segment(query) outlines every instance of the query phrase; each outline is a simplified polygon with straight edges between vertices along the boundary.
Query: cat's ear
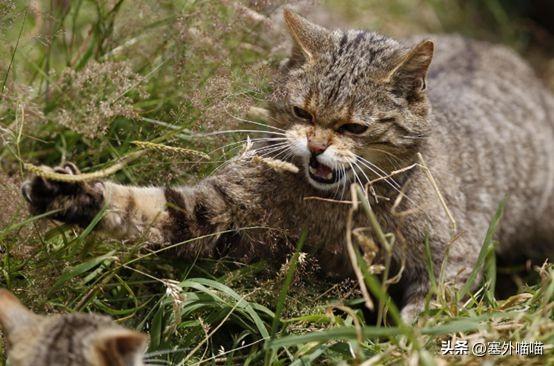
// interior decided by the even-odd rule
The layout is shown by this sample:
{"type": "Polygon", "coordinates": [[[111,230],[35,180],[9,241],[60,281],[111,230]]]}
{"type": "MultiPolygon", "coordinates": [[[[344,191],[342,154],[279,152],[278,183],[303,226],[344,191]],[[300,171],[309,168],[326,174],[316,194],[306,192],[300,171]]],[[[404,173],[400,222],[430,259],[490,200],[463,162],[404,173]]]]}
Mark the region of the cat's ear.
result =
{"type": "Polygon", "coordinates": [[[103,360],[105,364],[112,365],[133,366],[142,364],[141,361],[147,346],[148,338],[145,334],[123,328],[107,329],[99,332],[95,337],[93,345],[96,354],[103,360]]]}
{"type": "Polygon", "coordinates": [[[417,94],[425,90],[426,86],[426,77],[428,69],[432,60],[434,49],[434,45],[432,41],[426,40],[419,43],[407,53],[393,69],[389,74],[387,79],[393,86],[394,90],[406,96],[417,94]]]}
{"type": "Polygon", "coordinates": [[[291,60],[293,62],[297,62],[306,60],[309,62],[316,60],[319,54],[326,51],[332,45],[331,32],[320,26],[310,22],[303,17],[289,9],[284,9],[284,18],[294,42],[292,51],[291,60]]]}
{"type": "Polygon", "coordinates": [[[8,335],[20,328],[36,322],[39,317],[27,308],[10,292],[4,289],[0,289],[0,325],[8,335]]]}

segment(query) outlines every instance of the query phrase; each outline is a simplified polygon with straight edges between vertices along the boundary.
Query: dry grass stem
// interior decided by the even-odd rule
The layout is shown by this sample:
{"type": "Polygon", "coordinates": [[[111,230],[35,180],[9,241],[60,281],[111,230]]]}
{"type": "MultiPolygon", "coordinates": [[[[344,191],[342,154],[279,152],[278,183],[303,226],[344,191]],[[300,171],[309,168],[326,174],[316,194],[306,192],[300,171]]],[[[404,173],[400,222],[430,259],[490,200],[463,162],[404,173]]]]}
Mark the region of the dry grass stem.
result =
{"type": "Polygon", "coordinates": [[[356,196],[355,188],[355,184],[351,185],[352,206],[349,210],[347,217],[346,230],[346,239],[347,249],[351,264],[360,288],[364,301],[366,307],[370,310],[374,310],[374,305],[369,294],[369,292],[366,286],[364,277],[362,272],[360,268],[359,268],[357,256],[354,248],[352,240],[353,220],[353,216],[358,207],[358,202],[356,196]]]}
{"type": "Polygon", "coordinates": [[[346,204],[350,205],[353,204],[353,201],[339,200],[321,197],[315,196],[308,196],[303,198],[303,200],[307,201],[310,200],[315,200],[320,201],[333,203],[346,204]]]}
{"type": "Polygon", "coordinates": [[[211,159],[209,155],[203,152],[195,150],[185,148],[170,146],[162,144],[155,143],[147,141],[133,141],[132,143],[137,146],[143,149],[152,150],[158,151],[164,153],[162,152],[174,153],[182,155],[195,156],[208,160],[211,159]]]}
{"type": "Polygon", "coordinates": [[[412,169],[418,165],[419,164],[415,163],[411,165],[397,170],[393,171],[389,174],[388,175],[377,178],[366,183],[366,191],[368,185],[370,186],[377,182],[389,179],[396,175],[412,169]]]}
{"type": "Polygon", "coordinates": [[[38,166],[28,163],[24,163],[24,168],[28,171],[38,176],[46,178],[51,180],[71,183],[91,181],[106,177],[115,173],[125,167],[127,164],[145,154],[145,150],[140,150],[129,154],[110,167],[95,172],[72,175],[53,172],[50,168],[38,166]]]}
{"type": "Polygon", "coordinates": [[[248,111],[248,116],[253,119],[258,119],[266,121],[270,119],[270,115],[268,110],[264,108],[256,107],[250,107],[248,111]]]}
{"type": "Polygon", "coordinates": [[[425,162],[421,153],[417,153],[418,158],[422,167],[424,168],[428,178],[430,181],[440,201],[440,202],[444,209],[446,214],[451,222],[452,227],[452,231],[455,233],[457,230],[457,225],[455,220],[451,212],[448,207],[444,198],[430,170],[427,166],[425,162]]]}
{"type": "Polygon", "coordinates": [[[282,160],[271,158],[257,156],[253,156],[253,161],[262,163],[266,165],[276,171],[282,173],[287,172],[295,174],[299,172],[299,168],[293,164],[282,160]]]}

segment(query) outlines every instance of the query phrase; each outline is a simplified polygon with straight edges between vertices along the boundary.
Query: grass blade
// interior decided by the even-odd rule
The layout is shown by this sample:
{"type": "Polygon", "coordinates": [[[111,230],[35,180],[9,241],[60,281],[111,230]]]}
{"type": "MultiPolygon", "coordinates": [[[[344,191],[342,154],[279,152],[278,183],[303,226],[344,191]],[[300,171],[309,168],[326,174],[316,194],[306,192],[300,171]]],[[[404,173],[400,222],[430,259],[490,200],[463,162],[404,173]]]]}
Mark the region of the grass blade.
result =
{"type": "Polygon", "coordinates": [[[489,252],[490,248],[494,248],[494,244],[493,237],[496,231],[497,225],[498,225],[503,214],[506,199],[503,199],[500,203],[492,220],[488,228],[485,239],[480,251],[478,258],[472,271],[468,279],[460,291],[458,292],[457,297],[458,301],[461,301],[465,296],[473,287],[475,281],[483,266],[486,257],[489,252]]]}
{"type": "MultiPolygon", "coordinates": [[[[349,339],[356,340],[357,334],[355,328],[346,326],[344,327],[337,327],[315,332],[298,335],[292,335],[272,340],[268,342],[268,347],[272,348],[276,348],[292,346],[296,346],[311,342],[320,342],[335,341],[338,339],[349,339]]],[[[374,337],[389,337],[403,334],[403,331],[397,327],[381,327],[365,326],[362,331],[365,338],[374,337]]]]}
{"type": "MultiPolygon", "coordinates": [[[[233,290],[227,286],[216,281],[203,278],[195,278],[191,279],[187,279],[181,283],[182,288],[191,287],[201,289],[197,286],[198,284],[212,288],[217,290],[234,299],[239,303],[238,308],[246,312],[250,317],[256,326],[261,336],[265,338],[269,338],[269,333],[264,323],[258,314],[249,303],[233,290]]],[[[225,301],[220,298],[223,303],[225,301]]]]}
{"type": "MultiPolygon", "coordinates": [[[[303,230],[296,246],[296,249],[290,261],[286,276],[282,286],[281,287],[272,324],[270,339],[274,339],[275,337],[280,320],[286,301],[286,297],[294,276],[298,262],[299,257],[307,235],[307,231],[303,230]]],[[[273,354],[267,348],[265,356],[265,366],[270,365],[273,354]]]]}
{"type": "Polygon", "coordinates": [[[78,265],[74,267],[70,270],[61,275],[51,288],[49,294],[53,293],[58,289],[65,283],[71,279],[78,276],[83,274],[96,267],[104,263],[107,265],[118,259],[114,255],[115,251],[111,251],[106,254],[92,259],[84,263],[78,265]]]}

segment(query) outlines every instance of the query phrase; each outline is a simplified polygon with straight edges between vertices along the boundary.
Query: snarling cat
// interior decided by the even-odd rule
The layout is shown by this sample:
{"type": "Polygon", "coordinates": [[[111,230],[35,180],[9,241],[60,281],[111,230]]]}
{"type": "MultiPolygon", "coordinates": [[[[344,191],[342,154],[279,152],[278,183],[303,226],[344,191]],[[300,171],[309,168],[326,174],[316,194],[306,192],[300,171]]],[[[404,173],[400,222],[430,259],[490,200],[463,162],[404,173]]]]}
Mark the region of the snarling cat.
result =
{"type": "Polygon", "coordinates": [[[47,316],[37,315],[24,306],[13,294],[4,289],[0,289],[0,325],[6,337],[8,346],[8,365],[15,366],[57,366],[61,365],[74,366],[143,366],[143,355],[146,349],[148,339],[146,335],[124,328],[108,317],[95,314],[78,313],[70,314],[59,314],[47,316]]]}
{"type": "MultiPolygon", "coordinates": [[[[347,212],[350,206],[332,200],[350,200],[350,183],[368,185],[368,196],[383,231],[394,234],[393,268],[404,268],[400,282],[404,319],[411,320],[421,309],[429,284],[423,245],[427,237],[436,272],[446,260],[445,280],[455,287],[465,282],[476,261],[488,225],[504,195],[508,197],[505,212],[497,237],[500,254],[553,257],[554,243],[554,99],[522,59],[503,47],[452,36],[433,37],[429,40],[410,39],[401,43],[381,35],[361,30],[329,31],[288,10],[284,16],[294,42],[291,57],[276,80],[269,104],[271,123],[269,144],[256,151],[287,160],[299,167],[300,173],[277,171],[247,154],[235,159],[215,174],[190,187],[156,188],[126,186],[106,181],[80,184],[62,183],[34,177],[22,187],[34,214],[54,210],[53,219],[86,227],[97,214],[103,215],[96,229],[124,239],[143,239],[163,245],[176,242],[183,257],[227,255],[246,260],[257,258],[282,258],[303,228],[309,232],[305,250],[317,258],[328,275],[350,277],[352,270],[345,246],[347,212]],[[429,172],[416,165],[418,152],[425,158],[429,172]],[[436,184],[430,183],[429,171],[436,184]]],[[[369,227],[366,216],[358,212],[354,217],[354,227],[369,227]]],[[[79,172],[71,163],[55,169],[68,175],[79,172]]]]}

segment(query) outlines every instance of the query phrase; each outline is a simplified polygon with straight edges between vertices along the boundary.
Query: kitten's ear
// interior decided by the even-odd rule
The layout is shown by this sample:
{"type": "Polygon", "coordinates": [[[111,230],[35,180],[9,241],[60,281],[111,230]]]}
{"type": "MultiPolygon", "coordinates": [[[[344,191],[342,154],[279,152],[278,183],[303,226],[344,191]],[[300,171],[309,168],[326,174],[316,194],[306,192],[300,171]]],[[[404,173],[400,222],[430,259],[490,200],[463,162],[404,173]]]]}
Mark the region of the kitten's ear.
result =
{"type": "Polygon", "coordinates": [[[429,66],[432,60],[434,49],[434,45],[432,41],[426,40],[419,43],[406,54],[397,65],[389,74],[388,81],[391,82],[395,90],[405,95],[409,95],[414,93],[418,93],[425,90],[426,86],[425,80],[429,66]]]}
{"type": "Polygon", "coordinates": [[[284,9],[284,19],[288,27],[290,33],[294,41],[291,59],[293,62],[306,59],[310,62],[316,60],[319,54],[330,48],[332,44],[331,39],[331,32],[320,26],[310,22],[303,17],[289,9],[284,9]]]}
{"type": "Polygon", "coordinates": [[[39,317],[27,308],[10,292],[4,289],[0,289],[0,324],[8,335],[19,328],[36,322],[39,317]]]}
{"type": "Polygon", "coordinates": [[[115,329],[109,329],[101,331],[95,338],[93,345],[97,355],[108,365],[127,366],[133,366],[142,364],[141,361],[147,346],[148,341],[148,337],[144,334],[124,328],[119,328],[115,329]]]}

